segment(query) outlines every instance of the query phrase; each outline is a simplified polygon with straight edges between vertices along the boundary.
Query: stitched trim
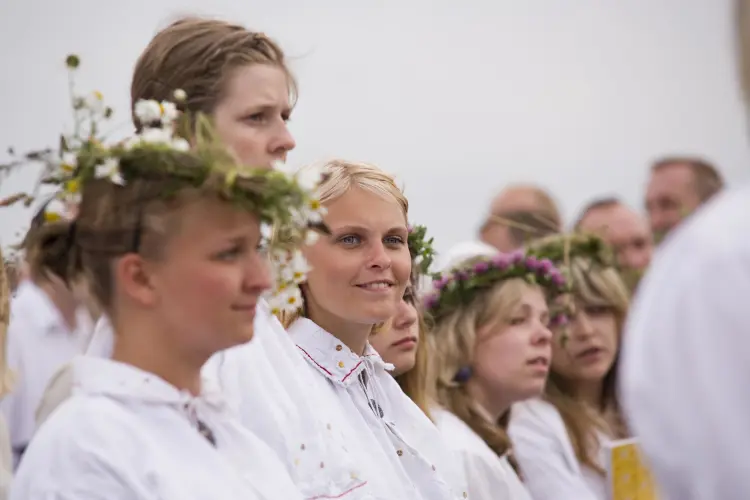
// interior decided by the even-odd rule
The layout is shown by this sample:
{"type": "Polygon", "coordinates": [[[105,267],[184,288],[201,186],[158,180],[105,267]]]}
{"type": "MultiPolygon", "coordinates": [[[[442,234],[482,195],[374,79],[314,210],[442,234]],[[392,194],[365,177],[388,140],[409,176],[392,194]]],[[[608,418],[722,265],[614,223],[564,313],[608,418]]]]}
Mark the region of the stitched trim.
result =
{"type": "Polygon", "coordinates": [[[333,374],[328,370],[324,367],[315,361],[315,359],[304,349],[298,345],[297,346],[312,362],[322,370],[332,377],[333,377],[333,374]]]}
{"type": "Polygon", "coordinates": [[[361,483],[338,495],[334,496],[326,495],[322,495],[311,497],[305,500],[312,500],[333,499],[337,499],[341,498],[357,489],[366,485],[368,481],[364,481],[366,482],[361,483]]]}

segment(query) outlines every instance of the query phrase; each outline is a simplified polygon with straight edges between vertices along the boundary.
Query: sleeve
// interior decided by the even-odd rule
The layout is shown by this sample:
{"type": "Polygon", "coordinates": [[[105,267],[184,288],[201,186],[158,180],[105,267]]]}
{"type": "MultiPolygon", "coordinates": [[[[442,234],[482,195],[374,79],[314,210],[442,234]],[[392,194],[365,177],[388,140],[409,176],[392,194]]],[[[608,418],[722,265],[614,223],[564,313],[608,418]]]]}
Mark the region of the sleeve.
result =
{"type": "Polygon", "coordinates": [[[667,497],[683,500],[713,500],[721,498],[750,498],[750,461],[746,452],[750,449],[750,399],[747,395],[747,382],[750,378],[750,260],[737,249],[722,251],[710,255],[678,254],[674,252],[658,262],[639,291],[624,333],[620,377],[622,403],[632,429],[639,440],[663,494],[667,497]]]}
{"type": "Polygon", "coordinates": [[[525,484],[534,500],[598,500],[586,483],[579,469],[574,469],[569,462],[575,460],[575,456],[565,456],[572,454],[572,449],[567,452],[564,446],[568,439],[566,434],[561,435],[554,421],[532,411],[524,411],[522,415],[512,419],[509,431],[512,439],[514,452],[519,463],[525,484]]]}

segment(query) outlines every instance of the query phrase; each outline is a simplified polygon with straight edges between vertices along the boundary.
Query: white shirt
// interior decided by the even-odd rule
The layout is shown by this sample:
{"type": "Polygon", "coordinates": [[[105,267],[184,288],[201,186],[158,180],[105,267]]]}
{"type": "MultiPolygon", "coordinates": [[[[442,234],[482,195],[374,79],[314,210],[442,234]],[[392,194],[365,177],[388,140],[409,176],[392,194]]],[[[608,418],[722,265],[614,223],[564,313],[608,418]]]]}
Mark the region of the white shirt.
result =
{"type": "Polygon", "coordinates": [[[520,480],[505,456],[499,457],[468,425],[455,415],[441,408],[436,407],[430,411],[442,435],[462,465],[468,481],[469,497],[474,500],[532,500],[528,492],[520,480]]]}
{"type": "Polygon", "coordinates": [[[620,377],[622,402],[631,427],[637,436],[664,496],[676,500],[750,499],[750,396],[747,391],[750,378],[750,204],[750,185],[720,195],[678,227],[658,251],[649,271],[640,284],[624,333],[620,377]]]}
{"type": "Polygon", "coordinates": [[[27,280],[20,285],[18,294],[11,302],[11,314],[7,342],[7,361],[9,368],[16,373],[16,382],[12,392],[0,401],[0,408],[6,419],[16,463],[28,443],[36,427],[35,412],[49,381],[59,368],[84,351],[92,332],[91,318],[85,310],[81,309],[77,316],[77,327],[72,332],[59,312],[45,292],[32,282],[27,280]]]}
{"type": "Polygon", "coordinates": [[[210,380],[204,380],[201,396],[195,397],[174,387],[154,375],[115,361],[82,356],[74,363],[75,385],[73,397],[64,402],[35,435],[22,461],[11,489],[11,500],[196,500],[301,499],[286,471],[268,447],[241,426],[210,380]],[[210,429],[215,445],[199,432],[200,422],[210,429]]]}
{"type": "MultiPolygon", "coordinates": [[[[286,468],[293,481],[306,499],[319,499],[334,498],[343,500],[372,499],[367,481],[361,478],[361,473],[346,449],[344,439],[334,439],[338,434],[335,428],[319,416],[318,402],[304,377],[300,377],[300,369],[308,369],[285,330],[269,312],[265,303],[260,303],[254,323],[255,333],[252,342],[215,354],[203,369],[205,375],[219,381],[226,402],[239,416],[243,426],[266,443],[286,468]]],[[[110,358],[115,337],[110,322],[103,316],[96,325],[94,337],[86,352],[87,356],[110,358]]],[[[52,412],[59,401],[68,397],[72,368],[57,377],[58,387],[50,387],[47,395],[46,408],[40,408],[40,419],[52,412]]]]}
{"type": "MultiPolygon", "coordinates": [[[[509,427],[509,432],[513,445],[514,453],[519,463],[526,485],[534,500],[608,500],[606,477],[594,470],[579,463],[560,413],[553,405],[540,399],[532,399],[513,405],[509,427]]],[[[597,463],[604,468],[604,449],[601,447],[597,463]]],[[[603,440],[607,439],[602,433],[598,439],[603,440]]]]}
{"type": "Polygon", "coordinates": [[[378,498],[413,500],[463,499],[467,497],[465,479],[458,463],[443,441],[437,428],[403,392],[394,379],[386,370],[391,369],[368,344],[364,356],[355,354],[335,337],[306,318],[299,318],[289,329],[289,335],[296,344],[306,364],[306,369],[300,373],[310,389],[315,391],[319,399],[319,412],[335,422],[352,453],[378,498]]]}

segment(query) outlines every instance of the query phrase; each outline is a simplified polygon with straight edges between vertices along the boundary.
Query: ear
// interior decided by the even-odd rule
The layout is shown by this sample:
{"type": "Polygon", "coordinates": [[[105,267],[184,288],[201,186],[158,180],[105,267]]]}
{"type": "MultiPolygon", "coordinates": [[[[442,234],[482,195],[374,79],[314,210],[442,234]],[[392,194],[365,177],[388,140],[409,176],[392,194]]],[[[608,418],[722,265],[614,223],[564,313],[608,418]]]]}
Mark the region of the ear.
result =
{"type": "Polygon", "coordinates": [[[115,267],[113,271],[119,289],[131,300],[145,307],[151,307],[157,302],[157,296],[151,274],[151,269],[140,255],[135,253],[129,253],[122,257],[115,263],[115,267]]]}

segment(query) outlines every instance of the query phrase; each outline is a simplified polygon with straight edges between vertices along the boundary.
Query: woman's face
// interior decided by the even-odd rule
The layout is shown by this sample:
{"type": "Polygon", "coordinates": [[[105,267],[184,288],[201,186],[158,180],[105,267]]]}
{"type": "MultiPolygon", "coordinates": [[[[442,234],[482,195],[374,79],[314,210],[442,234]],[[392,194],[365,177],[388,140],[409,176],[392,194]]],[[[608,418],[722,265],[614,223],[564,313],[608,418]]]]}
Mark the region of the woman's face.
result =
{"type": "Polygon", "coordinates": [[[395,315],[382,330],[370,336],[370,344],[381,356],[385,362],[393,364],[395,368],[393,375],[398,376],[411,370],[415,365],[418,342],[420,342],[419,321],[418,313],[414,303],[415,299],[411,285],[407,289],[397,308],[395,315]]]}
{"type": "Polygon", "coordinates": [[[261,236],[257,217],[218,200],[200,200],[186,205],[176,216],[174,234],[168,235],[163,254],[158,260],[146,260],[133,254],[124,257],[117,266],[123,279],[117,280],[130,288],[130,296],[141,304],[141,309],[146,309],[170,339],[169,343],[202,356],[209,356],[216,352],[251,340],[253,336],[253,322],[259,297],[271,284],[266,256],[258,250],[261,236]],[[141,262],[134,267],[122,262],[135,260],[141,262]]]}
{"type": "Polygon", "coordinates": [[[304,249],[304,253],[312,269],[308,274],[305,294],[308,316],[319,325],[348,324],[372,325],[386,321],[394,316],[409,282],[411,263],[407,242],[408,233],[405,216],[398,202],[393,198],[355,187],[351,189],[342,196],[326,205],[327,211],[324,221],[331,231],[331,236],[322,236],[315,244],[304,249]]]}
{"type": "Polygon", "coordinates": [[[225,94],[214,110],[214,119],[218,135],[237,156],[243,164],[258,168],[270,168],[275,161],[285,161],[287,153],[295,147],[295,142],[286,126],[291,113],[289,98],[288,78],[285,72],[277,66],[265,64],[252,64],[235,69],[225,88],[225,94]]]}
{"type": "Polygon", "coordinates": [[[541,288],[531,285],[523,288],[520,299],[508,317],[499,318],[479,330],[475,349],[474,374],[472,378],[485,387],[485,392],[496,395],[507,404],[541,395],[545,385],[551,356],[551,342],[552,334],[548,327],[549,313],[546,299],[541,288]]]}
{"type": "Polygon", "coordinates": [[[567,339],[564,345],[560,342],[554,342],[553,349],[552,368],[553,372],[570,381],[598,382],[604,379],[611,368],[616,358],[618,350],[618,327],[615,313],[612,308],[598,305],[588,305],[582,301],[577,300],[575,310],[567,326],[567,339]]]}

